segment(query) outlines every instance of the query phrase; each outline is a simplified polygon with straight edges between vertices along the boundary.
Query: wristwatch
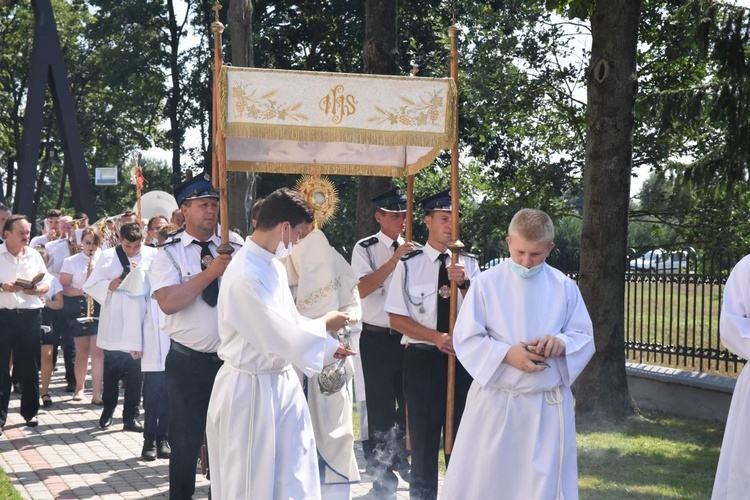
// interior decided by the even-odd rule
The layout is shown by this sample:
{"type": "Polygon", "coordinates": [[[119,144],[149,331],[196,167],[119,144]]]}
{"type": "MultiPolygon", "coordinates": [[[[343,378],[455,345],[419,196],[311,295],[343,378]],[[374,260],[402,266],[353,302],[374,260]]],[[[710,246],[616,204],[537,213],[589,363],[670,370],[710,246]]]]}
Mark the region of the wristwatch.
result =
{"type": "Polygon", "coordinates": [[[462,290],[468,290],[471,284],[471,280],[467,278],[464,281],[462,284],[458,285],[458,288],[462,290]]]}

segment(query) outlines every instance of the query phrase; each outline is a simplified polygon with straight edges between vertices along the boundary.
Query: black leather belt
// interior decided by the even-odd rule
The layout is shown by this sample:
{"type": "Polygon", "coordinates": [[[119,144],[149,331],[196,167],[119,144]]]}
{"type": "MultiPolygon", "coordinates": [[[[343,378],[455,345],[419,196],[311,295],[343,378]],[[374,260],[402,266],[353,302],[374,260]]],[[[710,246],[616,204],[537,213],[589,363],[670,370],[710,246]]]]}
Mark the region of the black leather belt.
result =
{"type": "Polygon", "coordinates": [[[40,313],[42,309],[40,308],[28,308],[26,309],[0,309],[0,311],[5,312],[19,314],[27,314],[34,313],[38,314],[40,313]]]}
{"type": "Polygon", "coordinates": [[[439,351],[439,349],[434,345],[427,344],[421,343],[407,343],[406,346],[408,348],[415,348],[420,350],[431,351],[439,351]]]}
{"type": "Polygon", "coordinates": [[[400,333],[393,329],[374,325],[366,323],[363,323],[363,330],[391,335],[400,335],[400,333]]]}
{"type": "Polygon", "coordinates": [[[172,340],[171,341],[171,349],[178,353],[192,358],[198,360],[205,362],[222,362],[221,358],[218,357],[217,353],[207,353],[194,350],[172,340]]]}

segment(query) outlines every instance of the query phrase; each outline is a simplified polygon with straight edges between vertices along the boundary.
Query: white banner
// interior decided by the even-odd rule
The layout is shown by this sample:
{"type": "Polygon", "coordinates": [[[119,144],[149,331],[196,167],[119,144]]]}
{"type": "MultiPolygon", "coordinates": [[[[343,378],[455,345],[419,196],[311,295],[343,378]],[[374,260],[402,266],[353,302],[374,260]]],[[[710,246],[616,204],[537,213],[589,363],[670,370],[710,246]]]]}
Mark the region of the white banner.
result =
{"type": "Polygon", "coordinates": [[[450,148],[455,139],[456,90],[453,81],[448,78],[443,79],[293,71],[224,67],[222,71],[220,117],[220,124],[226,140],[227,169],[267,172],[402,176],[412,174],[432,162],[441,149],[450,148]]]}

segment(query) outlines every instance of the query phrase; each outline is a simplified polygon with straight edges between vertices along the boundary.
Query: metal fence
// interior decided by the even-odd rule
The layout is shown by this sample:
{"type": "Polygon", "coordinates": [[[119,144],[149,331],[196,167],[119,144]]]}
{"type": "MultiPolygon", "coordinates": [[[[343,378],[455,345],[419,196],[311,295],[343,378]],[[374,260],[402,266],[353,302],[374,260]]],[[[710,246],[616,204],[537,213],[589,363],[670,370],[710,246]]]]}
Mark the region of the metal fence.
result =
{"type": "MultiPolygon", "coordinates": [[[[631,250],[627,258],[627,269],[625,277],[625,348],[627,360],[735,377],[746,362],[723,347],[720,341],[719,319],[723,289],[731,269],[741,256],[732,255],[724,249],[696,252],[692,247],[677,251],[654,249],[639,253],[631,250]]],[[[554,250],[546,262],[577,281],[579,276],[579,254],[564,255],[554,250]]],[[[506,259],[508,255],[500,255],[480,261],[483,270],[506,259]]]]}

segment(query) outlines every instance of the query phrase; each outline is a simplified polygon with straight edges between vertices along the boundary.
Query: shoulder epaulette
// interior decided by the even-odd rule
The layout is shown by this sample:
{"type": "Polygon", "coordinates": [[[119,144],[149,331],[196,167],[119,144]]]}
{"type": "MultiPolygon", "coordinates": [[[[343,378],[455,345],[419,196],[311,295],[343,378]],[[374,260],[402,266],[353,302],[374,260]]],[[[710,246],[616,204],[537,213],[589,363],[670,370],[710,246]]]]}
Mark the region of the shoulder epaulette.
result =
{"type": "Polygon", "coordinates": [[[401,257],[400,261],[406,261],[410,259],[415,256],[423,253],[423,249],[416,249],[411,252],[408,253],[401,257]]]}
{"type": "Polygon", "coordinates": [[[478,260],[479,256],[475,254],[470,253],[464,250],[460,250],[459,255],[465,256],[476,260],[477,258],[478,260]]]}
{"type": "Polygon", "coordinates": [[[181,238],[174,238],[158,246],[158,248],[164,248],[173,244],[181,241],[181,238]]]}
{"type": "Polygon", "coordinates": [[[229,241],[229,243],[237,248],[241,248],[243,245],[239,243],[233,241],[229,241]]]}
{"type": "Polygon", "coordinates": [[[177,235],[185,231],[185,228],[183,227],[174,232],[168,234],[167,236],[168,238],[172,238],[177,235]]]}
{"type": "Polygon", "coordinates": [[[372,236],[371,238],[364,240],[359,243],[362,247],[366,248],[378,242],[379,241],[377,237],[376,236],[372,236]]]}
{"type": "Polygon", "coordinates": [[[415,248],[419,249],[423,248],[423,245],[417,242],[413,241],[411,242],[415,248]]]}

